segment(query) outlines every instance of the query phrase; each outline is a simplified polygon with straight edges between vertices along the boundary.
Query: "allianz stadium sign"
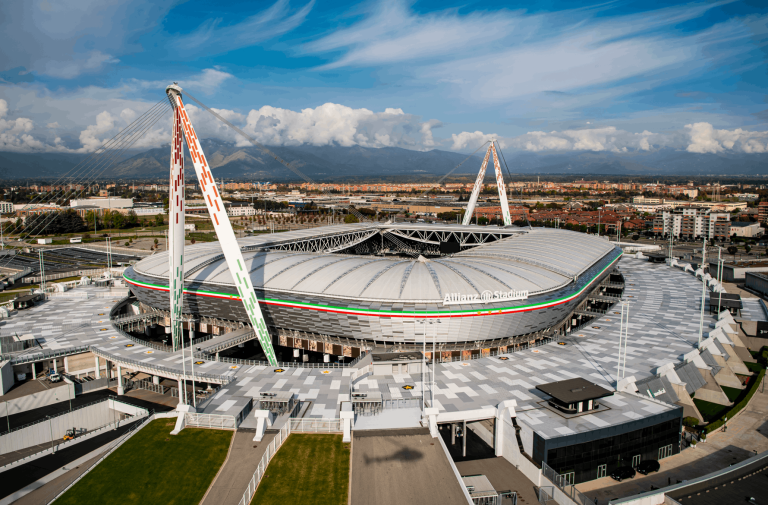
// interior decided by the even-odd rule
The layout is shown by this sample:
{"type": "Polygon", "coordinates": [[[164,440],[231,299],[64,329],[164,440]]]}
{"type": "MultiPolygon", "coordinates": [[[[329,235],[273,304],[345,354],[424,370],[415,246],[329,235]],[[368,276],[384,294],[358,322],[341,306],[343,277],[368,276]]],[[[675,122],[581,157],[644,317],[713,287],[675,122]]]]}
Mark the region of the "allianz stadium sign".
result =
{"type": "Polygon", "coordinates": [[[446,294],[443,301],[443,305],[453,305],[502,302],[517,300],[524,300],[528,298],[528,291],[524,290],[520,291],[516,290],[508,291],[493,291],[487,290],[479,294],[472,294],[450,293],[446,294]]]}

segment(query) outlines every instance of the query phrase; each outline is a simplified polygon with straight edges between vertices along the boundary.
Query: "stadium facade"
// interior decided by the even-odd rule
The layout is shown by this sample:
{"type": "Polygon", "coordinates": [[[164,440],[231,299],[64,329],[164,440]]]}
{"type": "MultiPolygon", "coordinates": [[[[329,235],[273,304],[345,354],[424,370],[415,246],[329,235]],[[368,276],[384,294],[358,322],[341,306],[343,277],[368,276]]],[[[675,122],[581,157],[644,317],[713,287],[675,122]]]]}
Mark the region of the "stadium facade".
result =
{"type": "MultiPolygon", "coordinates": [[[[434,340],[441,350],[497,348],[528,342],[570,327],[574,311],[609,277],[622,252],[603,238],[564,230],[462,226],[439,227],[414,224],[366,224],[322,227],[246,238],[238,240],[251,280],[275,343],[297,347],[291,338],[366,349],[378,345],[408,347],[434,340]]],[[[249,321],[218,242],[188,246],[185,251],[183,312],[198,317],[245,322],[249,321]]],[[[167,253],[158,253],[128,268],[123,276],[140,302],[156,310],[169,311],[167,253]]]]}

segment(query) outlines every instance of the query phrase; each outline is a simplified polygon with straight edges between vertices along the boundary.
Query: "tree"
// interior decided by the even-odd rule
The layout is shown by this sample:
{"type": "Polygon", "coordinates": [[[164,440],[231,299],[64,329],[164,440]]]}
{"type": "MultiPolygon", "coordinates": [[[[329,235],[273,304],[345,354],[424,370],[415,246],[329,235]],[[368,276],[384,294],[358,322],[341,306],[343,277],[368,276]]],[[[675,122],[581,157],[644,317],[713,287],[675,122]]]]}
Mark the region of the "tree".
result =
{"type": "Polygon", "coordinates": [[[157,246],[159,241],[158,240],[156,237],[154,240],[154,245],[157,246]]]}
{"type": "Polygon", "coordinates": [[[162,226],[164,223],[164,219],[162,214],[156,214],[154,219],[155,221],[155,225],[158,226],[162,226]]]}
{"type": "Polygon", "coordinates": [[[639,234],[633,234],[632,237],[631,237],[633,241],[635,241],[639,240],[640,237],[639,234]]]}
{"type": "Polygon", "coordinates": [[[191,244],[195,244],[196,241],[195,238],[191,238],[190,240],[191,244]]]}
{"type": "Polygon", "coordinates": [[[347,214],[344,219],[344,222],[348,224],[353,223],[357,223],[360,221],[359,220],[355,215],[351,214],[347,214]]]}
{"type": "Polygon", "coordinates": [[[745,252],[748,254],[749,254],[751,250],[751,246],[747,244],[744,247],[745,252]]]}

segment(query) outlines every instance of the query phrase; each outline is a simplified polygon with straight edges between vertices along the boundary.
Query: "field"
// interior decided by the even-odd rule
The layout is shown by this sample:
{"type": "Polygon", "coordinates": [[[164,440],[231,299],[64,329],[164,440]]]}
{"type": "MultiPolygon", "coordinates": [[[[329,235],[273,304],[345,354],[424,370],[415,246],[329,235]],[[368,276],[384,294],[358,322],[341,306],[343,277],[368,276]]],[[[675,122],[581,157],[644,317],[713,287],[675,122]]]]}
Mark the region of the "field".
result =
{"type": "Polygon", "coordinates": [[[78,505],[97,504],[185,505],[200,502],[226,457],[233,432],[215,430],[186,428],[177,435],[169,435],[175,423],[175,419],[159,419],[148,424],[96,467],[60,498],[56,501],[57,505],[64,504],[78,505]]]}
{"type": "Polygon", "coordinates": [[[270,463],[251,503],[261,505],[283,505],[287,503],[300,503],[304,505],[345,505],[348,500],[349,472],[350,468],[350,453],[349,444],[342,443],[342,435],[291,434],[270,463]]]}
{"type": "Polygon", "coordinates": [[[731,407],[716,404],[697,399],[693,401],[704,418],[705,423],[708,423],[717,419],[724,413],[728,411],[731,407]]]}

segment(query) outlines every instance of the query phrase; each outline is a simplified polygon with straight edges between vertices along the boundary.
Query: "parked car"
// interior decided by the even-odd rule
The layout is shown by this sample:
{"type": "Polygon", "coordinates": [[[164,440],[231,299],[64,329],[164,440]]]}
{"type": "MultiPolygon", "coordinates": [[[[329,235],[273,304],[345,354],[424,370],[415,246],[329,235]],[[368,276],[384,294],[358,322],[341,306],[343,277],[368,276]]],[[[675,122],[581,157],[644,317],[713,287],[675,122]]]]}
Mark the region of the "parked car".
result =
{"type": "Polygon", "coordinates": [[[630,467],[621,467],[612,472],[611,476],[614,480],[618,481],[622,481],[622,479],[629,478],[634,478],[636,473],[634,469],[630,467]]]}
{"type": "Polygon", "coordinates": [[[656,472],[660,471],[660,465],[658,461],[654,460],[644,460],[639,463],[636,469],[640,473],[644,475],[648,475],[649,473],[656,472]]]}
{"type": "Polygon", "coordinates": [[[50,382],[55,383],[61,381],[61,376],[59,373],[55,372],[51,372],[48,378],[50,382]]]}

